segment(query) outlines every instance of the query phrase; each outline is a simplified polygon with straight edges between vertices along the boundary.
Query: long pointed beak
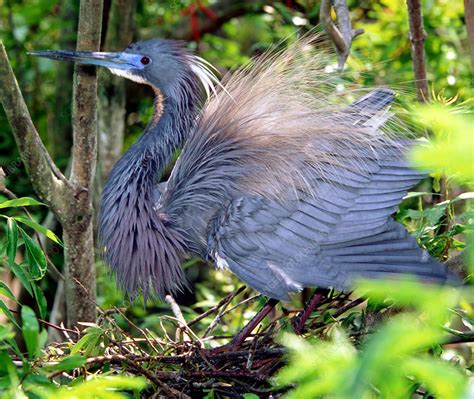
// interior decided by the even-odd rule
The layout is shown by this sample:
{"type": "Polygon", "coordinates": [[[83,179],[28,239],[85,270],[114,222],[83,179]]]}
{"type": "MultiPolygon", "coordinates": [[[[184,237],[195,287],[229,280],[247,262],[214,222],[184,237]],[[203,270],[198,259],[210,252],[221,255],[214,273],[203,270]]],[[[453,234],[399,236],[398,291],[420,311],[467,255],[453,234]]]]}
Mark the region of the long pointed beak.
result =
{"type": "Polygon", "coordinates": [[[140,61],[142,55],[123,52],[111,53],[113,52],[84,52],[61,50],[45,50],[43,51],[36,51],[30,52],[27,54],[58,60],[69,61],[85,65],[92,65],[106,67],[110,69],[130,70],[131,69],[143,69],[144,65],[140,61]]]}

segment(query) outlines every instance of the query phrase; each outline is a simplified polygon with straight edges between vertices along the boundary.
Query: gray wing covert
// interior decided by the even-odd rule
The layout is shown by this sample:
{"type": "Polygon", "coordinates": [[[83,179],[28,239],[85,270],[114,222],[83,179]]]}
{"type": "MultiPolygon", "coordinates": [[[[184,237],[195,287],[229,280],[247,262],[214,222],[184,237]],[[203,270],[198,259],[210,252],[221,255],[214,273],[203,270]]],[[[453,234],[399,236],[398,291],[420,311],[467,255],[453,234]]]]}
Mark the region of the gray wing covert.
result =
{"type": "Polygon", "coordinates": [[[411,170],[400,157],[400,148],[394,147],[393,153],[388,152],[383,160],[374,161],[368,170],[355,172],[344,169],[333,170],[330,179],[314,181],[315,196],[299,193],[297,198],[282,203],[258,197],[243,197],[233,200],[214,217],[208,228],[208,253],[216,262],[218,266],[226,266],[245,282],[260,292],[277,299],[288,299],[288,292],[299,291],[302,287],[319,286],[348,289],[356,278],[398,277],[402,274],[414,274],[426,281],[445,281],[447,277],[445,267],[431,258],[401,226],[390,218],[409,188],[416,184],[422,175],[411,170]]]}

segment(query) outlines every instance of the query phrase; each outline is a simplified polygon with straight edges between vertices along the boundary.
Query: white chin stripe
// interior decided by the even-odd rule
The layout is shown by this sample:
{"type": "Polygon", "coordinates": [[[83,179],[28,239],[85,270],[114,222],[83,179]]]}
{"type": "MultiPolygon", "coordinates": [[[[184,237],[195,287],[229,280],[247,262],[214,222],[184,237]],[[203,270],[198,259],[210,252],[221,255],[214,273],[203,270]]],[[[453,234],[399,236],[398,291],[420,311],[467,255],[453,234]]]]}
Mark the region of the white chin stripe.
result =
{"type": "Polygon", "coordinates": [[[138,83],[144,84],[148,83],[143,78],[128,71],[120,69],[112,68],[108,68],[112,74],[123,77],[138,83]]]}

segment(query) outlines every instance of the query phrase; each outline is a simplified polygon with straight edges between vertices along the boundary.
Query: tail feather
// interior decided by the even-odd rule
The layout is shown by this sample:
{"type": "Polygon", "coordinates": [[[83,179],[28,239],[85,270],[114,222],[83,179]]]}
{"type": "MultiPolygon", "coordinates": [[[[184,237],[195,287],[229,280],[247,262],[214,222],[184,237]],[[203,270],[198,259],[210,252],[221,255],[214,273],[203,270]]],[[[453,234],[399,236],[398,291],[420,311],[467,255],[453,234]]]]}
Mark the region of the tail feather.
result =
{"type": "MultiPolygon", "coordinates": [[[[426,250],[420,248],[415,238],[409,235],[403,226],[391,220],[386,231],[377,235],[321,248],[323,255],[322,262],[330,262],[334,268],[341,271],[341,275],[350,282],[355,278],[381,278],[396,279],[408,275],[413,275],[425,282],[438,283],[452,282],[456,280],[443,264],[432,258],[426,250]]],[[[341,286],[345,285],[344,281],[340,280],[341,286]]]]}

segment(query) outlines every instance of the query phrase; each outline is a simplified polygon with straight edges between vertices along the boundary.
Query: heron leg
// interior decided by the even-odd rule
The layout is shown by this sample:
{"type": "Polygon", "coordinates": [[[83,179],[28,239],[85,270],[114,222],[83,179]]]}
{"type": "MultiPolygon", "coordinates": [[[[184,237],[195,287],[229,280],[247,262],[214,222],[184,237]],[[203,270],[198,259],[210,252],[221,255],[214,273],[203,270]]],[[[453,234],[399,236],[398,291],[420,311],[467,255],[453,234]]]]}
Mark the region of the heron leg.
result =
{"type": "Polygon", "coordinates": [[[292,323],[293,328],[296,334],[301,334],[304,328],[306,320],[310,317],[311,313],[315,310],[324,302],[330,290],[318,288],[315,292],[302,311],[300,312],[293,318],[292,323]]]}
{"type": "Polygon", "coordinates": [[[230,342],[220,347],[216,348],[210,350],[210,353],[215,354],[223,352],[231,351],[239,349],[244,342],[250,335],[252,332],[269,313],[274,309],[276,305],[279,301],[275,299],[270,298],[260,311],[244,326],[244,328],[237,333],[230,342]]]}
{"type": "Polygon", "coordinates": [[[229,343],[228,345],[233,348],[239,348],[245,340],[249,337],[251,333],[270,312],[274,309],[276,305],[279,301],[275,299],[270,298],[264,306],[247,324],[229,343]]]}

